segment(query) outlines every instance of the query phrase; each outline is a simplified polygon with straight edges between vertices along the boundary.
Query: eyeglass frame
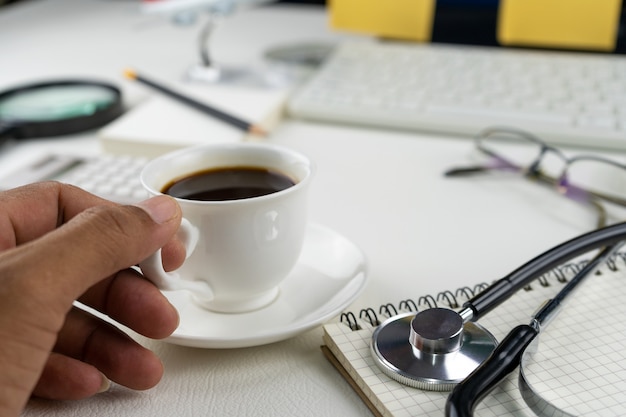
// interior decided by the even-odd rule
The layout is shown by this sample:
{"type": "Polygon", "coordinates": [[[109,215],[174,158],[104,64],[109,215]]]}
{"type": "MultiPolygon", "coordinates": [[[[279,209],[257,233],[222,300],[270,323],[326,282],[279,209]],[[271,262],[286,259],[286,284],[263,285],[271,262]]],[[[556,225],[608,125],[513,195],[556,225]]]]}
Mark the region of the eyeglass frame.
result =
{"type": "Polygon", "coordinates": [[[499,163],[493,166],[481,165],[453,168],[446,171],[443,175],[448,177],[472,174],[494,170],[505,170],[519,172],[526,178],[540,182],[549,186],[561,194],[575,201],[590,203],[596,210],[598,215],[597,228],[605,227],[606,223],[606,210],[599,200],[626,207],[626,199],[619,198],[595,191],[583,188],[569,182],[567,176],[569,167],[577,161],[588,160],[608,164],[626,171],[626,165],[610,159],[592,155],[580,155],[572,157],[566,156],[560,149],[548,144],[538,137],[524,130],[510,127],[493,126],[484,129],[473,138],[478,149],[499,163]],[[539,153],[527,167],[517,165],[501,155],[484,146],[483,141],[498,133],[502,133],[522,139],[539,146],[539,153]],[[543,159],[548,153],[553,153],[564,162],[564,167],[559,177],[553,177],[541,171],[540,166],[543,159]]]}

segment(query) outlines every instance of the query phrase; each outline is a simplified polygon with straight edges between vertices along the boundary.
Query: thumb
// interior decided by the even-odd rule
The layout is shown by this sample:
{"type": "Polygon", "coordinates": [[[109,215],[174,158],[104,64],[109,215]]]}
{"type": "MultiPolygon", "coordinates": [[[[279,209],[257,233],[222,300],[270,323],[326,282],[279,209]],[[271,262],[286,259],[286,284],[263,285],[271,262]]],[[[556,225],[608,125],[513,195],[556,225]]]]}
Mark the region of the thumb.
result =
{"type": "Polygon", "coordinates": [[[133,206],[97,206],[85,210],[57,229],[28,244],[18,247],[19,256],[12,257],[13,261],[19,263],[13,271],[25,279],[31,294],[36,295],[39,291],[48,303],[58,301],[62,303],[59,307],[68,309],[76,298],[97,282],[119,271],[135,265],[166,244],[175,234],[181,222],[181,210],[175,200],[167,196],[157,196],[133,206]]]}

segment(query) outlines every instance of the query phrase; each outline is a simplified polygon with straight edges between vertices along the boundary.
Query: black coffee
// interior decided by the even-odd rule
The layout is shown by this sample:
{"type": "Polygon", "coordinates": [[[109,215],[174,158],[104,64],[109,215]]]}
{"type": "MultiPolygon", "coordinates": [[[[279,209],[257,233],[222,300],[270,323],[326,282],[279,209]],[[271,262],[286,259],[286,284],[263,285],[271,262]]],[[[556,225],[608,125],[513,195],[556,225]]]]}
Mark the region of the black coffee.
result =
{"type": "Polygon", "coordinates": [[[219,201],[243,199],[261,196],[280,191],[292,186],[296,183],[284,174],[270,169],[255,167],[224,167],[204,170],[171,182],[164,187],[162,192],[181,199],[208,201],[219,201]]]}

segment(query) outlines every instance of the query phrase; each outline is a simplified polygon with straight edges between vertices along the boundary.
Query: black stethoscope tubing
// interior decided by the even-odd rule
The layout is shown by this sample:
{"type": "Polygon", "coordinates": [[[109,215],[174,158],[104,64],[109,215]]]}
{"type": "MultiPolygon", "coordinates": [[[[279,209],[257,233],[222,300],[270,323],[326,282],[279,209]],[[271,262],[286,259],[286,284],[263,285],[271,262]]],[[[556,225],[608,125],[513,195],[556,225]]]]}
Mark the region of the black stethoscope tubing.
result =
{"type": "Polygon", "coordinates": [[[468,417],[473,415],[473,409],[504,377],[519,366],[523,352],[538,334],[542,323],[554,315],[561,303],[583,279],[612,253],[618,245],[626,239],[626,223],[620,223],[591,232],[570,240],[538,256],[507,276],[497,281],[487,289],[465,303],[463,307],[474,312],[469,320],[476,320],[497,306],[518,290],[528,284],[533,280],[561,264],[584,253],[603,247],[602,252],[586,265],[559,293],[556,297],[534,315],[535,324],[516,326],[498,346],[485,362],[453,389],[446,403],[446,417],[468,417]]]}
{"type": "Polygon", "coordinates": [[[120,90],[114,86],[100,81],[81,79],[47,81],[24,85],[0,92],[0,102],[14,96],[36,90],[51,87],[58,87],[95,86],[112,93],[113,99],[110,104],[93,112],[92,114],[75,116],[53,120],[18,119],[20,118],[4,119],[0,118],[0,141],[8,139],[25,139],[66,135],[77,133],[103,126],[123,113],[122,95],[120,90]]]}
{"type": "Polygon", "coordinates": [[[519,290],[529,284],[535,279],[573,258],[602,247],[611,246],[618,243],[626,238],[626,222],[624,222],[593,231],[574,238],[555,247],[534,258],[506,276],[495,282],[483,291],[463,304],[463,309],[471,316],[464,321],[476,321],[499,305],[519,290]]]}

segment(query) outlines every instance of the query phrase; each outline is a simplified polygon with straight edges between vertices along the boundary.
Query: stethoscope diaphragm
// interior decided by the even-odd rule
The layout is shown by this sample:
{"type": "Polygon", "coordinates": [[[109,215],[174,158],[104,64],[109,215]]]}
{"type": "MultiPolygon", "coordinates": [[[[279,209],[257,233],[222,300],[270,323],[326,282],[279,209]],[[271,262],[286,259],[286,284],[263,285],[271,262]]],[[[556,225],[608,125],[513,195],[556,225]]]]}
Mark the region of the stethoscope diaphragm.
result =
{"type": "Polygon", "coordinates": [[[424,390],[439,391],[449,391],[475,369],[490,355],[497,345],[495,337],[481,325],[473,322],[464,323],[459,314],[453,310],[441,308],[433,308],[414,313],[406,313],[392,317],[379,325],[373,333],[371,346],[372,356],[377,365],[387,376],[405,385],[424,390]]]}

